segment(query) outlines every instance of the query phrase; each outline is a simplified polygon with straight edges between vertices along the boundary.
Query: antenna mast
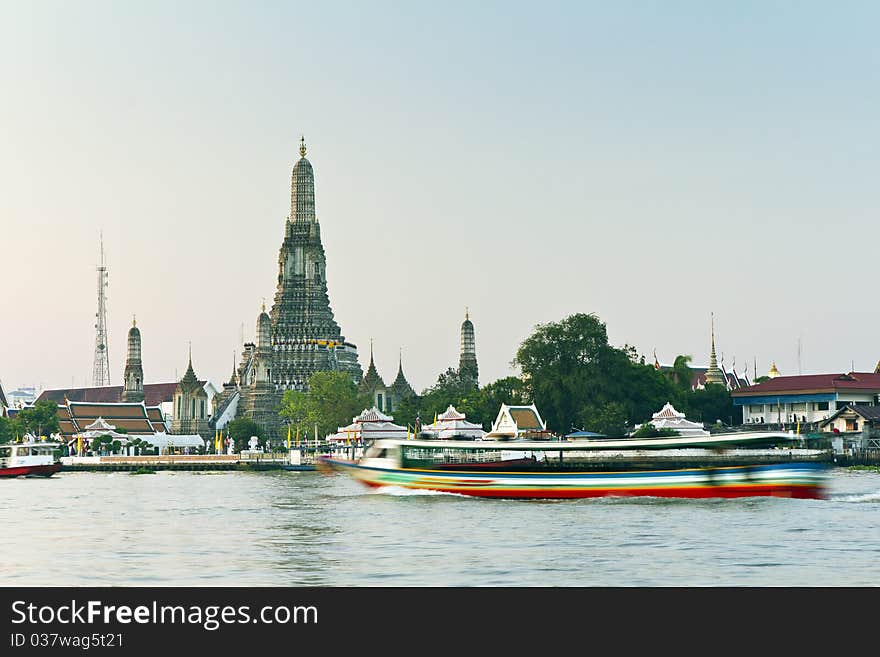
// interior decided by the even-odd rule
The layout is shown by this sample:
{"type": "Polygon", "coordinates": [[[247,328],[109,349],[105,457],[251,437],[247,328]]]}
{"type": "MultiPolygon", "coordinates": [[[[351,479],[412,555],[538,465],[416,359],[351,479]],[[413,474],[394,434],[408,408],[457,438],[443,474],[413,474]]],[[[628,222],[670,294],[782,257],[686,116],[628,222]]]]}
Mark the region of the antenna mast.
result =
{"type": "Polygon", "coordinates": [[[106,310],[106,289],[108,285],[108,269],[104,262],[103,236],[101,232],[100,243],[100,264],[97,268],[98,276],[97,280],[98,296],[98,306],[95,325],[96,333],[93,372],[93,386],[97,387],[110,386],[110,378],[108,350],[106,310]]]}

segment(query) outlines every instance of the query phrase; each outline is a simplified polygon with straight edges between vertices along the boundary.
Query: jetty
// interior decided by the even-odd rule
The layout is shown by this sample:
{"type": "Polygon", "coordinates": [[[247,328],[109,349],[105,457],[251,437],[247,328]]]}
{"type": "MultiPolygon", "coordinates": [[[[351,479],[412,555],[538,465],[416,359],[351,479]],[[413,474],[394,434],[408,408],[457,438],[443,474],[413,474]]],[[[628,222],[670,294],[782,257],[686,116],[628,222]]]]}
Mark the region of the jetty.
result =
{"type": "Polygon", "coordinates": [[[61,457],[62,471],[70,472],[75,471],[102,472],[150,470],[151,471],[167,470],[176,471],[267,471],[274,470],[307,471],[315,470],[315,451],[291,450],[291,453],[258,453],[189,455],[185,454],[130,456],[126,455],[71,457],[61,457]]]}

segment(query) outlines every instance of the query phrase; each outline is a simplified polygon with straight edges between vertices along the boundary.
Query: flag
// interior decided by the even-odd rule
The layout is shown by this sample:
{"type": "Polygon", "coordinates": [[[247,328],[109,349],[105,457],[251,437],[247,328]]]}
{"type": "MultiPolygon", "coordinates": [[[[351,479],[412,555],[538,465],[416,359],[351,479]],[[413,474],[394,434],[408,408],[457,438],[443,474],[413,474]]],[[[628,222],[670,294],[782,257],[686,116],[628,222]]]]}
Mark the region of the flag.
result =
{"type": "Polygon", "coordinates": [[[300,430],[298,426],[296,434],[296,444],[297,448],[299,447],[300,443],[300,430]]]}
{"type": "Polygon", "coordinates": [[[289,450],[291,447],[291,428],[289,424],[288,426],[287,439],[287,446],[289,450]]]}
{"type": "Polygon", "coordinates": [[[215,438],[214,445],[215,453],[219,453],[219,431],[216,427],[215,430],[215,438]]]}

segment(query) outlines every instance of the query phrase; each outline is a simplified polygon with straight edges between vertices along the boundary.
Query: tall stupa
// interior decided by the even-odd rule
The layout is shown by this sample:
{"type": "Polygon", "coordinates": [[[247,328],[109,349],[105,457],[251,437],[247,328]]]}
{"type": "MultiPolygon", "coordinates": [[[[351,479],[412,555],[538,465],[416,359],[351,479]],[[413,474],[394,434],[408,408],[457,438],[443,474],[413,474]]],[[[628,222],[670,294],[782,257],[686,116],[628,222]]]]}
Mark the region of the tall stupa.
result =
{"type": "Polygon", "coordinates": [[[242,398],[238,408],[238,416],[248,417],[275,433],[281,426],[276,410],[286,389],[307,390],[309,377],[315,372],[334,370],[347,372],[355,383],[362,379],[362,370],[358,360],[356,345],[346,342],[329,303],[326,275],[326,259],[315,209],[314,169],[306,156],[306,145],[303,137],[299,150],[300,158],[293,167],[291,178],[291,199],[290,214],[284,225],[284,238],[279,252],[277,286],[273,304],[268,314],[263,309],[257,320],[258,344],[246,343],[237,373],[242,398]]]}

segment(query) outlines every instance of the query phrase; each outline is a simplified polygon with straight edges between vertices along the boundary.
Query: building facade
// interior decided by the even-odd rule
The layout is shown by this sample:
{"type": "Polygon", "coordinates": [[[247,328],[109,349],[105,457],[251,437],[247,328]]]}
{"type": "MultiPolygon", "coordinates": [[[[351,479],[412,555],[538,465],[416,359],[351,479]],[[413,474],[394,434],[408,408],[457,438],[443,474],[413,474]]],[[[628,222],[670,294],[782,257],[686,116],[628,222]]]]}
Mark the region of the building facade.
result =
{"type": "Polygon", "coordinates": [[[172,424],[172,434],[194,435],[198,434],[206,441],[212,434],[209,424],[209,420],[211,408],[208,398],[203,386],[195,375],[190,354],[188,367],[184,376],[178,384],[174,393],[174,418],[172,424]]]}
{"type": "Polygon", "coordinates": [[[880,371],[786,376],[778,375],[757,384],[731,391],[734,404],[743,407],[743,424],[762,425],[811,425],[824,421],[848,405],[874,406],[880,403],[880,371]]]}

